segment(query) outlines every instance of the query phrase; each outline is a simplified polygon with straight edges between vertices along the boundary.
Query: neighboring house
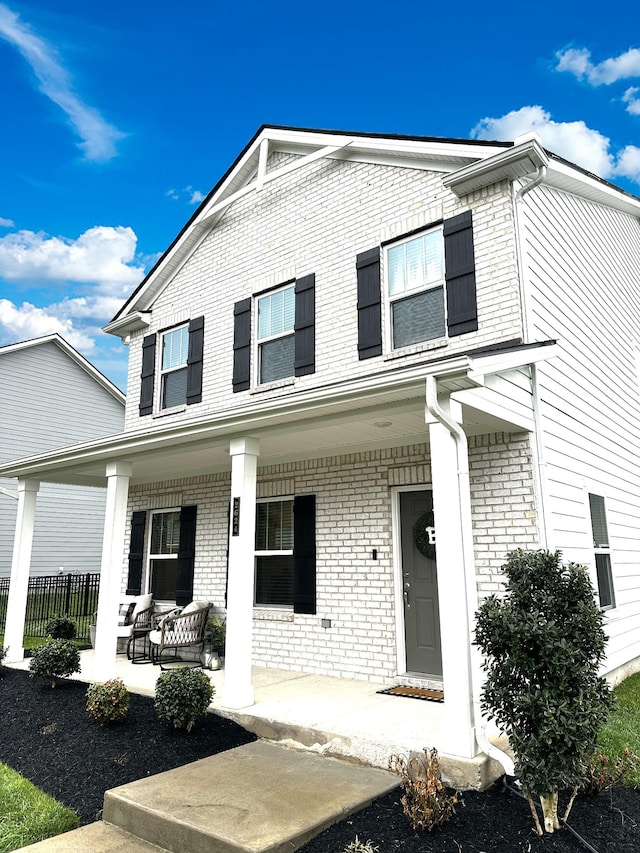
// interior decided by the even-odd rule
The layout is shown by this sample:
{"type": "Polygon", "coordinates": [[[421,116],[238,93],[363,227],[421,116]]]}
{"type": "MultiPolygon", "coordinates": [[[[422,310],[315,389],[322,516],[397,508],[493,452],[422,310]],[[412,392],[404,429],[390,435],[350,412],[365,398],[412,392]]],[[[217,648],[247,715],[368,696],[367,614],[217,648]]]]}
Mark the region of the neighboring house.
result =
{"type": "MultiPolygon", "coordinates": [[[[118,595],[148,590],[161,603],[207,598],[228,617],[223,705],[240,707],[252,704],[251,664],[382,682],[444,685],[447,728],[438,744],[440,751],[467,757],[477,754],[479,668],[472,642],[474,612],[480,599],[502,588],[500,568],[513,548],[550,548],[589,566],[611,639],[606,664],[613,680],[640,667],[640,397],[638,369],[640,314],[640,201],[543,149],[534,135],[503,143],[338,133],[265,127],[258,132],[107,328],[130,344],[130,361],[125,433],[4,467],[4,475],[55,482],[74,478],[107,485],[110,497],[96,653],[106,675],[113,666],[118,595]]],[[[25,532],[33,506],[25,501],[25,532]]]]}
{"type": "MultiPolygon", "coordinates": [[[[0,398],[3,404],[0,419],[0,465],[17,458],[34,455],[82,441],[93,440],[122,431],[124,421],[124,394],[109,381],[59,335],[55,335],[0,347],[0,398]]],[[[66,572],[96,572],[100,570],[106,492],[104,487],[81,487],[59,483],[43,483],[40,491],[31,559],[31,575],[57,574],[61,568],[66,572]]],[[[0,577],[10,576],[18,502],[17,480],[2,477],[0,481],[0,577]]]]}

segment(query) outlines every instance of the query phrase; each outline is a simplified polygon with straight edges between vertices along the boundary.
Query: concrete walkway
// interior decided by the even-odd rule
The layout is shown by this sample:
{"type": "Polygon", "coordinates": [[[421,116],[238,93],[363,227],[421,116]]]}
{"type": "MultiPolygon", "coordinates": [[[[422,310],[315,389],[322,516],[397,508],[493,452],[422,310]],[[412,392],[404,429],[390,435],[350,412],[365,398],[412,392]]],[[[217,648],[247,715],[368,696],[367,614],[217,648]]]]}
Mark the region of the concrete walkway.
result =
{"type": "Polygon", "coordinates": [[[113,789],[105,794],[104,821],[25,848],[32,853],[147,853],[160,850],[176,853],[292,853],[325,828],[347,816],[398,785],[398,778],[388,772],[292,750],[259,741],[182,767],[113,789]]]}

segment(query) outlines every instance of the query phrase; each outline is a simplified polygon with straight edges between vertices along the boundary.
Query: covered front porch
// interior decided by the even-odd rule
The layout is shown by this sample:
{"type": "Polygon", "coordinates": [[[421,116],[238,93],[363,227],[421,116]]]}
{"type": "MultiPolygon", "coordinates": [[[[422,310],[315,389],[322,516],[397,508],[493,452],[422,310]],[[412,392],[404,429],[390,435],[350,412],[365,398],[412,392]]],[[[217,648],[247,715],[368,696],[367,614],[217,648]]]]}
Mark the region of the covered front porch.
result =
{"type": "MultiPolygon", "coordinates": [[[[7,625],[8,661],[20,661],[30,549],[39,480],[107,485],[107,498],[95,651],[90,670],[96,681],[115,676],[121,663],[116,656],[116,613],[124,589],[127,530],[133,502],[152,494],[163,507],[192,502],[202,505],[200,539],[208,538],[216,524],[217,606],[226,598],[226,668],[219,676],[218,703],[229,713],[245,714],[262,705],[265,719],[278,721],[274,708],[291,687],[309,685],[310,728],[332,744],[336,717],[317,718],[324,704],[311,688],[315,678],[331,678],[338,696],[344,684],[354,684],[366,707],[352,714],[344,709],[346,731],[331,749],[343,743],[367,743],[387,757],[386,729],[403,733],[399,752],[435,744],[442,753],[473,761],[478,754],[478,669],[472,646],[472,623],[478,595],[469,473],[469,436],[534,432],[534,416],[529,365],[554,353],[551,345],[533,345],[478,352],[292,397],[270,398],[247,409],[163,429],[159,422],[143,433],[128,433],[88,445],[81,445],[8,466],[1,473],[19,478],[19,505],[7,625]],[[437,709],[438,742],[425,743],[428,702],[379,696],[373,686],[390,686],[396,676],[409,674],[405,644],[406,596],[395,506],[396,495],[407,486],[432,490],[437,543],[437,575],[445,713],[437,709]],[[268,630],[261,628],[255,598],[255,536],[257,489],[263,471],[269,470],[275,495],[321,495],[322,561],[317,610],[314,590],[301,589],[304,609],[272,615],[268,630]],[[409,714],[422,719],[410,748],[397,707],[408,702],[423,709],[409,714]],[[270,698],[261,696],[263,673],[272,672],[284,650],[288,656],[286,677],[277,676],[269,682],[270,698]],[[341,513],[342,531],[357,530],[349,550],[326,537],[336,526],[336,513],[341,513]],[[272,640],[276,653],[255,666],[257,629],[272,640]],[[349,620],[343,618],[345,564],[351,559],[349,620]],[[228,564],[224,565],[226,534],[220,520],[229,505],[228,564]],[[360,477],[352,494],[350,484],[335,486],[344,473],[360,477]],[[374,521],[362,521],[377,489],[374,521]],[[174,495],[188,481],[184,503],[174,495]],[[304,640],[307,659],[295,661],[304,640]],[[359,471],[347,467],[359,453],[359,471]],[[405,461],[393,467],[401,452],[405,461]]],[[[196,565],[196,573],[210,571],[208,552],[196,565]]],[[[495,477],[487,451],[481,477],[495,477]]]]}

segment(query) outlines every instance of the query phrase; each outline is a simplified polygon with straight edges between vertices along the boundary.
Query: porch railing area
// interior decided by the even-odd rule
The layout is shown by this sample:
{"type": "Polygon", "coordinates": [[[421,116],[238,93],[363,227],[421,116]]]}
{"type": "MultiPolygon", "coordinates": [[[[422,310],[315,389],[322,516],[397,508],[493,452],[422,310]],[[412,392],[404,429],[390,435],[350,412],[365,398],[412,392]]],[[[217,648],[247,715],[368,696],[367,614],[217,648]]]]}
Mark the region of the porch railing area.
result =
{"type": "MultiPolygon", "coordinates": [[[[77,639],[88,643],[90,638],[89,625],[93,623],[93,615],[97,609],[100,573],[70,573],[57,575],[33,576],[29,579],[24,635],[26,646],[28,638],[46,638],[46,624],[56,616],[68,616],[75,621],[77,628],[77,639]]],[[[10,578],[0,578],[0,635],[4,635],[10,578]]]]}

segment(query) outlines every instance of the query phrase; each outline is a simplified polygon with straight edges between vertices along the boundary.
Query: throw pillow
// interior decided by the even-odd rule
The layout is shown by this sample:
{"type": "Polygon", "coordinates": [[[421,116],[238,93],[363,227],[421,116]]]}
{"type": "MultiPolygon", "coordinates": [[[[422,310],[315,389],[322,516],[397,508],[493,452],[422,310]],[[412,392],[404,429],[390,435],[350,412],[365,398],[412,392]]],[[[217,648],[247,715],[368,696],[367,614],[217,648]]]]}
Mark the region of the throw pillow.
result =
{"type": "Polygon", "coordinates": [[[130,624],[132,614],[135,607],[135,602],[127,602],[120,605],[119,609],[119,613],[118,626],[125,626],[130,624]]]}

